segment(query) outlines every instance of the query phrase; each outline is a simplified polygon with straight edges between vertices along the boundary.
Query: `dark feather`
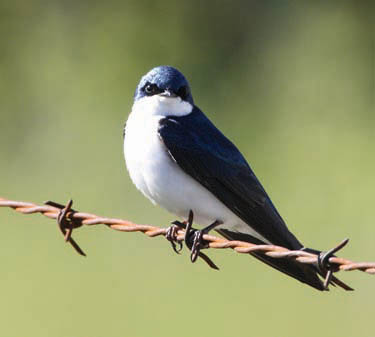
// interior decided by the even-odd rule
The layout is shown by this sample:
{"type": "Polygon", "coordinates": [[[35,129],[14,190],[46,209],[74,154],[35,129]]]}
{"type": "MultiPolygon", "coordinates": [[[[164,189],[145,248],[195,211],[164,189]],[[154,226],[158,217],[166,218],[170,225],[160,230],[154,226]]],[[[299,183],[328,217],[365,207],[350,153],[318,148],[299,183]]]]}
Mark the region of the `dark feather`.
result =
{"type": "Polygon", "coordinates": [[[234,213],[262,236],[274,244],[291,249],[299,249],[303,246],[288,229],[270,199],[241,153],[208,119],[196,106],[191,114],[181,117],[166,117],[160,121],[159,135],[173,159],[184,171],[203,185],[234,213]]]}
{"type": "MultiPolygon", "coordinates": [[[[300,249],[304,247],[289,230],[247,162],[239,151],[209,120],[198,108],[194,107],[191,113],[183,117],[169,116],[160,120],[159,135],[171,157],[183,170],[206,188],[234,213],[259,234],[273,244],[293,250],[300,249]]],[[[313,266],[299,264],[291,260],[271,258],[261,253],[252,253],[254,257],[288,275],[319,290],[324,290],[323,285],[317,274],[318,270],[313,266]]],[[[258,244],[265,243],[248,234],[233,232],[229,230],[218,230],[225,237],[232,240],[240,240],[258,244]]],[[[340,284],[335,277],[332,283],[340,284]]]]}
{"type": "MultiPolygon", "coordinates": [[[[253,252],[252,251],[251,255],[270,266],[292,277],[321,291],[325,290],[323,284],[317,274],[317,271],[315,267],[311,265],[305,265],[297,263],[292,260],[284,259],[277,259],[273,258],[261,253],[253,252]]],[[[250,235],[241,233],[234,232],[227,230],[222,229],[216,231],[229,240],[236,240],[248,242],[256,244],[264,244],[263,242],[255,238],[250,235]]]]}

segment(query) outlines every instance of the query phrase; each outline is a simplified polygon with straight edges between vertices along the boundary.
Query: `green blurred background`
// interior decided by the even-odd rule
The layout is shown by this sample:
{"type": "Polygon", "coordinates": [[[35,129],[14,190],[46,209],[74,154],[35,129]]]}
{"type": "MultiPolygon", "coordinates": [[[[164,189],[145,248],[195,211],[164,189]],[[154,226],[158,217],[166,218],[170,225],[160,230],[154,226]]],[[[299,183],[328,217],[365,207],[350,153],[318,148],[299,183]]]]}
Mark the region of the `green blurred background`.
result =
{"type": "MultiPolygon", "coordinates": [[[[309,247],[328,249],[347,236],[352,242],[340,255],[357,260],[375,260],[375,223],[374,208],[375,170],[374,65],[373,6],[367,1],[195,1],[176,2],[134,1],[4,1],[0,2],[0,154],[1,196],[12,199],[39,202],[51,199],[62,203],[73,197],[77,210],[165,226],[175,218],[149,203],[132,185],[125,168],[122,151],[122,129],[132,104],[132,95],[141,76],[155,65],[169,64],[179,68],[191,83],[195,102],[224,133],[242,150],[293,232],[309,247]]],[[[226,336],[237,335],[270,336],[373,336],[373,329],[368,328],[374,317],[375,278],[357,272],[340,274],[342,278],[357,290],[350,294],[334,288],[330,293],[320,293],[271,269],[248,256],[237,256],[231,251],[210,251],[210,255],[221,268],[220,272],[213,271],[200,261],[192,266],[186,252],[177,257],[164,240],[112,231],[100,226],[77,230],[74,235],[89,257],[81,258],[64,242],[53,221],[38,215],[24,216],[0,208],[1,232],[0,258],[2,269],[0,285],[0,336],[108,337],[115,336],[226,336]]]]}

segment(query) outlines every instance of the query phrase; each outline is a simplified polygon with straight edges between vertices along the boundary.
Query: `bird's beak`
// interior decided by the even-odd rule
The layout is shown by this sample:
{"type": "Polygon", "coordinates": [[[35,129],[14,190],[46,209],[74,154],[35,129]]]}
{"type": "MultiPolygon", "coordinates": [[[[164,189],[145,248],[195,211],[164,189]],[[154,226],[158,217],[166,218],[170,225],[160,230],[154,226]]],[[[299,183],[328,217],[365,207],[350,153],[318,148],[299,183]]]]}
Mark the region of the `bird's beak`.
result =
{"type": "Polygon", "coordinates": [[[166,89],[161,93],[159,94],[160,96],[172,98],[174,97],[178,97],[177,96],[171,89],[166,89]]]}

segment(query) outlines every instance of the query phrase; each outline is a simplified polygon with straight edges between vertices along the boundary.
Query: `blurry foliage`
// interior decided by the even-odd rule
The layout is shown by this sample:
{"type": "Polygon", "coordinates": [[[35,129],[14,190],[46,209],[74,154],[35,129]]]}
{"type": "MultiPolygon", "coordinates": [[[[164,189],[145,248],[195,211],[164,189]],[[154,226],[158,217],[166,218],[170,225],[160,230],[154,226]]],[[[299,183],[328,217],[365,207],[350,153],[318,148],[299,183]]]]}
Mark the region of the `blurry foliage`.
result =
{"type": "MultiPolygon", "coordinates": [[[[374,7],[370,1],[193,1],[177,2],[133,1],[5,1],[0,1],[0,154],[1,196],[39,202],[48,199],[64,202],[72,196],[78,209],[140,222],[167,225],[175,217],[151,205],[132,185],[126,172],[122,154],[122,127],[131,108],[134,89],[142,75],[155,65],[168,64],[178,67],[190,81],[196,103],[242,150],[292,230],[308,246],[325,249],[347,236],[353,240],[343,254],[354,259],[375,260],[374,245],[375,134],[374,101],[374,7]]],[[[138,234],[122,234],[98,228],[85,229],[75,234],[89,258],[82,259],[66,246],[52,222],[38,217],[24,217],[0,209],[2,230],[1,259],[2,336],[188,336],[194,334],[224,336],[247,333],[256,336],[317,336],[325,326],[324,334],[332,336],[355,336],[359,327],[368,325],[373,315],[374,279],[364,274],[347,274],[342,277],[359,291],[349,295],[335,289],[327,294],[318,293],[247,257],[234,256],[228,252],[211,252],[223,270],[216,274],[201,263],[190,265],[187,254],[175,256],[163,240],[150,241],[138,234]]],[[[372,331],[361,328],[360,336],[372,336],[372,331]]]]}

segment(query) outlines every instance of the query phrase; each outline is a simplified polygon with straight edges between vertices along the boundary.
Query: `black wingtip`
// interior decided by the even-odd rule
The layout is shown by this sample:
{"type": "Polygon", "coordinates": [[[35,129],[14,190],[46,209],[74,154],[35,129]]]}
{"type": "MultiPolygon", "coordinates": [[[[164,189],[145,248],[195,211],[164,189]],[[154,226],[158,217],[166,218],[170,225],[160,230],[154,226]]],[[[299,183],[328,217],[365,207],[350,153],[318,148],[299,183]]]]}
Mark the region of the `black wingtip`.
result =
{"type": "MultiPolygon", "coordinates": [[[[276,259],[266,255],[260,252],[252,252],[250,254],[259,260],[274,268],[283,273],[298,280],[303,283],[307,284],[317,290],[322,291],[327,291],[323,283],[319,277],[317,271],[314,266],[310,265],[304,265],[292,260],[284,259],[276,259]]],[[[254,238],[247,234],[234,232],[227,230],[219,229],[218,232],[226,238],[230,240],[236,240],[245,241],[257,244],[260,244],[259,239],[258,241],[254,238]]]]}

